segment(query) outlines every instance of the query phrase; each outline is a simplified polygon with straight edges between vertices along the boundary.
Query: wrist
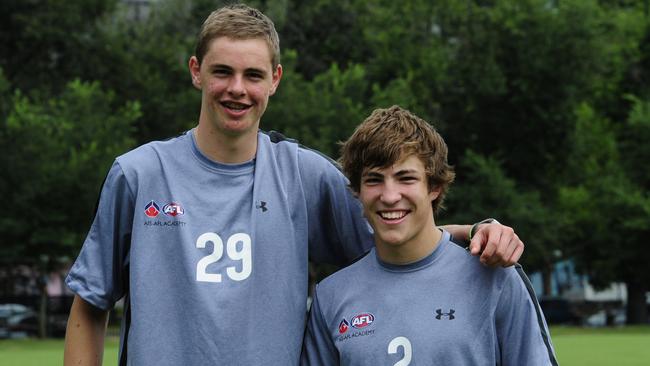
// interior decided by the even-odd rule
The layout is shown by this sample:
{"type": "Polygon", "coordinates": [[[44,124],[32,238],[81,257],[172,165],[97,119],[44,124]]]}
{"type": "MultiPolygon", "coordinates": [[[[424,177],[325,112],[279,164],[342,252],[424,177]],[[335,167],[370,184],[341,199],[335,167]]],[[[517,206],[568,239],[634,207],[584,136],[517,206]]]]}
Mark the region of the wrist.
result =
{"type": "Polygon", "coordinates": [[[473,224],[470,229],[469,234],[469,238],[470,242],[471,240],[475,235],[478,230],[480,225],[484,224],[499,223],[496,219],[492,218],[488,218],[483,220],[482,220],[473,224]]]}

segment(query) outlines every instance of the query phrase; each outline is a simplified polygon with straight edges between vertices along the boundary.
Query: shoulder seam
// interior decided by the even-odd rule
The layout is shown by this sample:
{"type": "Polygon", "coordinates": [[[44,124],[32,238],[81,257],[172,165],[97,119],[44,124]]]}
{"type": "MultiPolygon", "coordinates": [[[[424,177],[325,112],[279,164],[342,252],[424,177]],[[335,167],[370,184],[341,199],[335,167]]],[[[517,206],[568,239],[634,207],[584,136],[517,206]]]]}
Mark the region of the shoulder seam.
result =
{"type": "Polygon", "coordinates": [[[135,194],[133,189],[125,172],[123,168],[121,162],[120,164],[119,160],[115,159],[115,163],[118,166],[124,177],[125,182],[131,196],[135,204],[135,194]]]}
{"type": "Polygon", "coordinates": [[[285,142],[295,143],[298,147],[305,150],[310,151],[324,158],[328,161],[340,171],[341,171],[341,167],[339,163],[335,160],[327,155],[315,149],[306,146],[302,144],[296,139],[290,138],[285,136],[281,133],[274,130],[268,131],[259,130],[260,132],[267,135],[272,143],[276,143],[285,142]]]}

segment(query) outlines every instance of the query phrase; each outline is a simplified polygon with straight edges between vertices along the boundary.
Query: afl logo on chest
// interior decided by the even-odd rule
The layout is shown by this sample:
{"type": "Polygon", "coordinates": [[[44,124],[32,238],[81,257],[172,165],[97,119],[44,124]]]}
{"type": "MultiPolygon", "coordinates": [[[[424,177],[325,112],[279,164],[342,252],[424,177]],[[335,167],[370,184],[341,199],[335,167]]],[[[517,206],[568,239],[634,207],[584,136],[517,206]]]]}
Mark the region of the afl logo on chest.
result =
{"type": "Polygon", "coordinates": [[[166,215],[174,217],[179,216],[184,214],[184,210],[182,206],[180,204],[173,202],[167,204],[163,207],[163,211],[166,215]]]}
{"type": "Polygon", "coordinates": [[[358,329],[366,327],[373,323],[375,319],[374,315],[370,313],[364,313],[356,316],[351,319],[351,324],[353,327],[358,329]]]}

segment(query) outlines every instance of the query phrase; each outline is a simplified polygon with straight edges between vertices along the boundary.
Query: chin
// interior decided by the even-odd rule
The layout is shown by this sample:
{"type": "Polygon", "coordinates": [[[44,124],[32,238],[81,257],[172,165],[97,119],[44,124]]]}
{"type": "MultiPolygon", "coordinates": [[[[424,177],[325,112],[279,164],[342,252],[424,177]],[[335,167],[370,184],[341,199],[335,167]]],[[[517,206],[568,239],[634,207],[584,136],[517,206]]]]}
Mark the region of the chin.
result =
{"type": "Polygon", "coordinates": [[[243,121],[236,121],[234,122],[227,122],[223,124],[223,130],[232,135],[241,135],[251,131],[252,130],[256,130],[256,126],[252,123],[247,122],[243,121]]]}
{"type": "Polygon", "coordinates": [[[385,244],[384,245],[393,247],[395,246],[399,246],[404,242],[402,238],[390,237],[380,237],[381,242],[385,244]]]}

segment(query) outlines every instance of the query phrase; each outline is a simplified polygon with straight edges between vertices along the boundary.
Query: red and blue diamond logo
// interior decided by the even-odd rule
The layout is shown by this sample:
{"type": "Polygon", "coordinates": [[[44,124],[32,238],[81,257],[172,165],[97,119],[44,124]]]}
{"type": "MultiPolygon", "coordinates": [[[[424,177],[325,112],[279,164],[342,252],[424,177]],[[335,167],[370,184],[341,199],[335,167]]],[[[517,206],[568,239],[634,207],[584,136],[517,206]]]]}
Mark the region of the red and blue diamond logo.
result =
{"type": "Polygon", "coordinates": [[[342,334],[346,332],[349,328],[349,323],[345,320],[347,319],[344,319],[340,322],[339,327],[339,333],[342,334]]]}
{"type": "Polygon", "coordinates": [[[145,207],[145,208],[144,212],[146,216],[153,218],[157,216],[160,212],[160,208],[159,207],[155,202],[156,201],[151,200],[145,207]]]}

